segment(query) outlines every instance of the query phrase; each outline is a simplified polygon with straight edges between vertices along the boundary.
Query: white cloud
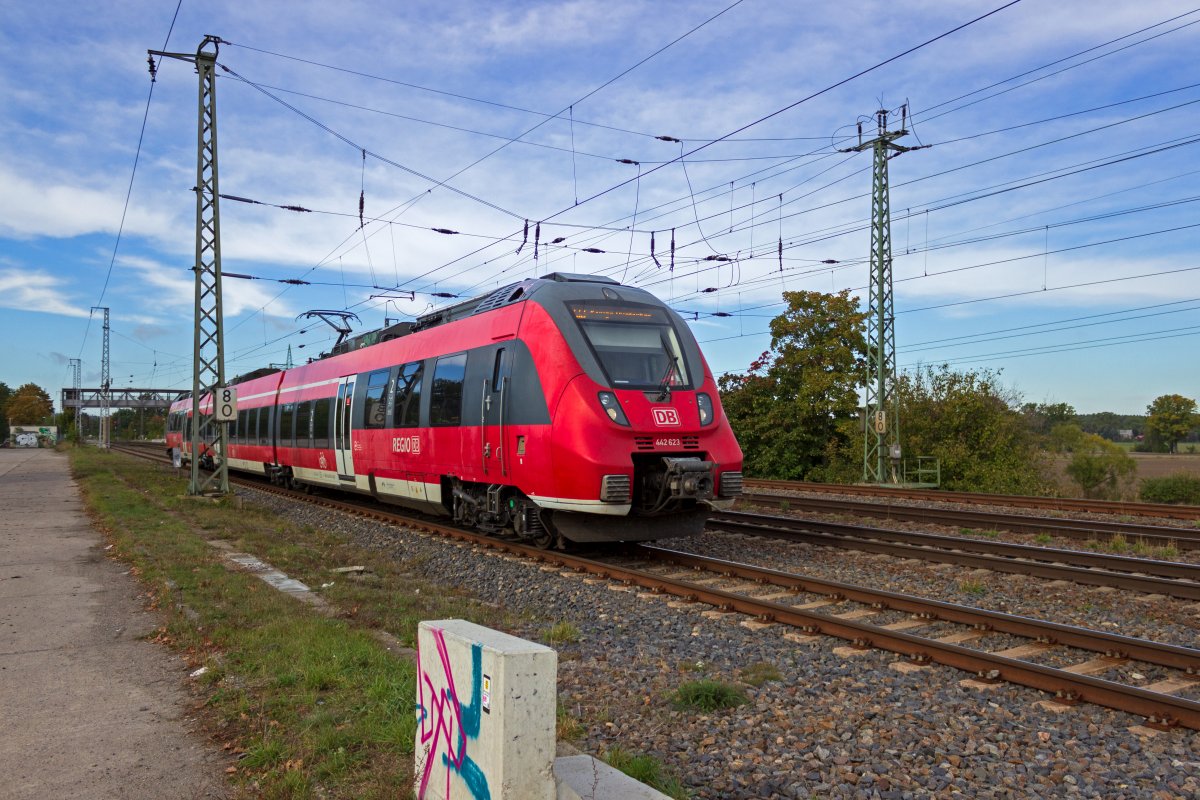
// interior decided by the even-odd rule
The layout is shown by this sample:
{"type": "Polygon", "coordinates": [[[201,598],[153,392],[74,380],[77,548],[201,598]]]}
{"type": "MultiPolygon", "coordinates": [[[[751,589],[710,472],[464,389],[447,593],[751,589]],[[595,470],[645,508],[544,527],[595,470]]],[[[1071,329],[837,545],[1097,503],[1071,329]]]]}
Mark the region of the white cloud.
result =
{"type": "Polygon", "coordinates": [[[69,300],[66,281],[40,270],[27,270],[15,268],[0,269],[0,307],[80,318],[89,317],[89,312],[72,304],[69,300]]]}

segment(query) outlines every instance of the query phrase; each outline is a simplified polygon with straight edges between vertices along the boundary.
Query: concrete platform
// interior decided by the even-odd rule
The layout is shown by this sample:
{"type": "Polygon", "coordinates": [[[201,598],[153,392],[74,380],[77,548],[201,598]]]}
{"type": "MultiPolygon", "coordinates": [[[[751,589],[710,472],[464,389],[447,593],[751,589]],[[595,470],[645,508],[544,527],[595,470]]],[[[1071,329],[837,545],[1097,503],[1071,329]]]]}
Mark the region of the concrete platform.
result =
{"type": "Polygon", "coordinates": [[[108,798],[221,798],[229,792],[224,776],[225,759],[192,732],[186,715],[185,664],[161,647],[138,639],[156,628],[157,618],[142,609],[137,582],[118,564],[104,558],[104,540],[91,526],[69,475],[67,457],[49,450],[0,449],[0,732],[0,796],[14,800],[68,797],[77,800],[108,798]]]}

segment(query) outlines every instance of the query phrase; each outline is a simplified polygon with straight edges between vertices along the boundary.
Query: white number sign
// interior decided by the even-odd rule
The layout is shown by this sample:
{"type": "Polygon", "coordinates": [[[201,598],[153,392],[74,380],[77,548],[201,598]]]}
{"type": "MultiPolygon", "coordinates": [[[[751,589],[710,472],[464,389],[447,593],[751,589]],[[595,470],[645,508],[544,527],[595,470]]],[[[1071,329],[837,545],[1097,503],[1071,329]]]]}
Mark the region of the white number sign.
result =
{"type": "Polygon", "coordinates": [[[215,392],[214,420],[220,422],[230,422],[237,420],[237,392],[235,388],[227,387],[220,387],[215,392]]]}

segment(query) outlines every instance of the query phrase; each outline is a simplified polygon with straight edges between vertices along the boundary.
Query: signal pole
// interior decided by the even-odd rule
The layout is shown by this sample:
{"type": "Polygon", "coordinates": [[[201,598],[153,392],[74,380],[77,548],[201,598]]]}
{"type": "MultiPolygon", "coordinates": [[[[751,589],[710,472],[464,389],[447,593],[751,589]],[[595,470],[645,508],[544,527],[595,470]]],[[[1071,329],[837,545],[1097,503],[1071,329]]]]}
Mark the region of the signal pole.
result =
{"type": "Polygon", "coordinates": [[[110,388],[111,384],[110,371],[110,307],[92,307],[90,311],[104,311],[101,369],[101,405],[99,417],[98,444],[103,450],[110,446],[109,430],[110,418],[110,388]]]}
{"type": "Polygon", "coordinates": [[[871,252],[870,261],[871,275],[867,322],[867,373],[865,387],[863,481],[869,483],[899,482],[896,470],[901,458],[899,405],[896,392],[894,315],[890,217],[890,195],[888,183],[888,161],[901,153],[922,148],[899,146],[894,141],[906,135],[907,105],[902,107],[902,123],[898,130],[888,131],[888,110],[876,111],[878,131],[876,138],[863,142],[862,123],[858,126],[859,144],[841,152],[860,152],[871,148],[873,155],[871,252]],[[890,475],[886,466],[889,458],[894,465],[890,475]]]}
{"type": "Polygon", "coordinates": [[[190,479],[188,494],[229,493],[228,468],[225,458],[228,422],[214,420],[217,390],[225,385],[223,350],[223,317],[221,293],[221,261],[218,182],[215,63],[221,38],[209,35],[204,37],[195,54],[150,51],[152,79],[155,72],[152,56],[157,55],[194,63],[199,79],[197,145],[195,275],[194,338],[193,370],[190,479]],[[206,478],[200,474],[200,456],[210,453],[215,470],[206,478]],[[200,403],[208,396],[207,411],[200,403]]]}

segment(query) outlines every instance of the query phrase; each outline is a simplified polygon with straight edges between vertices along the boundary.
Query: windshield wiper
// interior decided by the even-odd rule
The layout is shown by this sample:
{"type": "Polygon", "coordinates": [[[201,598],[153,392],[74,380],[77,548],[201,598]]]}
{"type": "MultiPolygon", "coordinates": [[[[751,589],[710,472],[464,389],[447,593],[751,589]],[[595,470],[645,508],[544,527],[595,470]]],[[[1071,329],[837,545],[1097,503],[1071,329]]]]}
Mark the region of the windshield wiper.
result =
{"type": "Polygon", "coordinates": [[[664,374],[658,382],[659,386],[659,400],[664,401],[670,398],[670,390],[669,381],[672,373],[682,374],[678,372],[679,368],[678,360],[678,356],[669,356],[668,365],[664,374]]]}

